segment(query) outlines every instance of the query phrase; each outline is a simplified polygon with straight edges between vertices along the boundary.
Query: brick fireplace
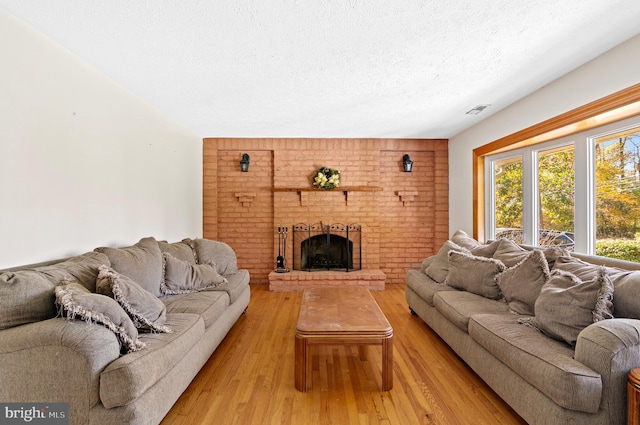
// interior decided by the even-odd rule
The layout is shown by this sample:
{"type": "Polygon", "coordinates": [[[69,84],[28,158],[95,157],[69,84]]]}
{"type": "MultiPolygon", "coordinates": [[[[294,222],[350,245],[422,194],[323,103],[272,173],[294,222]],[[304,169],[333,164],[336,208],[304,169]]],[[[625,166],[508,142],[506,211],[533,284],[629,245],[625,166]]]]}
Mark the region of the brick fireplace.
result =
{"type": "MultiPolygon", "coordinates": [[[[374,289],[384,289],[385,283],[402,283],[407,269],[419,267],[422,260],[436,250],[448,237],[448,165],[446,140],[418,139],[233,139],[209,138],[203,140],[203,237],[225,241],[236,250],[239,266],[250,270],[252,283],[269,283],[272,290],[294,290],[317,285],[361,285],[374,289]],[[358,223],[361,228],[361,271],[292,271],[288,273],[275,273],[278,244],[277,226],[286,225],[291,229],[296,223],[358,223]],[[325,190],[312,188],[311,178],[321,165],[341,171],[341,186],[335,189],[325,190]],[[408,153],[415,164],[411,173],[403,172],[401,158],[408,153]],[[240,172],[239,162],[245,152],[250,156],[249,172],[240,172]]],[[[286,262],[291,270],[294,263],[292,246],[288,245],[286,262]]]]}

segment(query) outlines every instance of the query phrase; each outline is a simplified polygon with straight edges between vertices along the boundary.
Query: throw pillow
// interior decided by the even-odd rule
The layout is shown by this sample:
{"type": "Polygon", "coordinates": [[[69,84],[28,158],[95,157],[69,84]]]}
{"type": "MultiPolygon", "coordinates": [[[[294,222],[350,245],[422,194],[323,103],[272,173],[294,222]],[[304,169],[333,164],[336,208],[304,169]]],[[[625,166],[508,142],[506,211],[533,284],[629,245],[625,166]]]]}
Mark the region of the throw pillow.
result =
{"type": "Polygon", "coordinates": [[[460,246],[469,250],[477,247],[482,245],[481,243],[465,232],[461,230],[457,230],[451,237],[451,241],[460,246]]]}
{"type": "Polygon", "coordinates": [[[8,272],[0,274],[0,330],[56,317],[54,286],[43,274],[33,271],[18,271],[16,272],[8,272]]]}
{"type": "Polygon", "coordinates": [[[561,247],[541,247],[539,248],[545,256],[550,269],[553,268],[556,261],[559,257],[566,256],[570,256],[569,251],[561,247]]]}
{"type": "Polygon", "coordinates": [[[160,284],[162,277],[162,258],[160,249],[156,240],[152,237],[142,238],[138,243],[130,247],[122,248],[101,247],[94,250],[103,253],[109,258],[111,267],[116,271],[128,277],[156,296],[160,296],[160,284]]]}
{"type": "Polygon", "coordinates": [[[111,297],[118,302],[131,318],[136,328],[156,332],[173,332],[170,328],[164,325],[166,318],[166,306],[159,299],[126,276],[118,273],[106,266],[100,266],[96,287],[98,293],[111,297]]]}
{"type": "Polygon", "coordinates": [[[426,274],[437,283],[444,283],[449,269],[449,261],[448,257],[449,251],[454,250],[469,252],[464,248],[463,248],[452,241],[448,240],[443,245],[435,256],[432,257],[433,259],[427,268],[425,268],[425,274],[426,274]]]}
{"type": "Polygon", "coordinates": [[[497,248],[499,244],[499,241],[494,241],[488,244],[483,244],[478,241],[472,237],[462,230],[457,230],[452,236],[450,240],[457,245],[466,249],[473,253],[474,255],[486,257],[492,257],[497,248]]]}
{"type": "Polygon", "coordinates": [[[121,350],[126,353],[140,350],[145,347],[144,343],[138,339],[138,331],[127,314],[114,300],[106,296],[90,292],[83,286],[75,281],[63,280],[54,289],[56,302],[69,321],[78,317],[89,323],[95,323],[104,325],[116,335],[121,345],[121,350]]]}
{"type": "Polygon", "coordinates": [[[523,322],[531,324],[546,334],[556,339],[563,340],[571,345],[575,346],[579,333],[592,323],[605,319],[612,318],[614,288],[604,268],[600,267],[593,279],[584,282],[571,273],[560,270],[553,270],[549,282],[544,285],[535,304],[535,317],[523,322]]]}
{"type": "Polygon", "coordinates": [[[510,267],[496,276],[496,281],[509,306],[510,310],[515,313],[533,316],[535,303],[539,295],[544,284],[548,282],[550,275],[549,267],[545,256],[541,250],[535,249],[527,253],[527,256],[514,266],[510,267]]]}
{"type": "Polygon", "coordinates": [[[513,241],[509,239],[499,239],[497,248],[492,257],[499,260],[508,267],[512,267],[527,257],[530,251],[525,250],[513,241]]]}
{"type": "Polygon", "coordinates": [[[191,240],[188,240],[195,252],[198,264],[216,264],[217,271],[224,276],[237,273],[238,269],[237,264],[237,259],[234,251],[229,245],[223,242],[216,241],[205,239],[195,239],[191,240]]]}
{"type": "Polygon", "coordinates": [[[480,256],[476,256],[466,252],[452,250],[449,253],[449,271],[444,282],[450,286],[492,299],[501,299],[501,294],[500,289],[496,282],[496,275],[507,268],[498,260],[480,256]]]}
{"type": "Polygon", "coordinates": [[[555,264],[554,268],[566,271],[575,275],[583,281],[593,279],[603,266],[607,275],[612,281],[615,284],[618,279],[629,273],[629,270],[624,270],[619,268],[599,265],[590,263],[568,254],[557,258],[555,264]]]}
{"type": "Polygon", "coordinates": [[[164,278],[161,284],[161,291],[166,295],[188,293],[200,291],[209,287],[219,286],[228,283],[227,279],[217,273],[215,265],[211,264],[192,264],[174,257],[170,253],[163,253],[164,278]]]}
{"type": "Polygon", "coordinates": [[[493,257],[495,252],[500,244],[500,240],[496,240],[491,242],[487,244],[481,244],[474,248],[470,249],[470,252],[474,255],[489,258],[493,257]]]}

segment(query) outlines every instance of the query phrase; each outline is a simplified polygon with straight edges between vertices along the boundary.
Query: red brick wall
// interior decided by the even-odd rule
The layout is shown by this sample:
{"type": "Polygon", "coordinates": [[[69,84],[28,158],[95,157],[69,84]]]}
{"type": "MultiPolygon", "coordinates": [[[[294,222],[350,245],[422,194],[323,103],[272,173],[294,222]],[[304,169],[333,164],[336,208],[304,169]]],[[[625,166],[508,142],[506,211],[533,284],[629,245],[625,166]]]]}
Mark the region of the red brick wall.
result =
{"type": "Polygon", "coordinates": [[[287,250],[287,265],[292,266],[291,227],[297,223],[360,223],[362,227],[362,268],[367,269],[381,269],[387,276],[387,283],[402,283],[407,269],[419,267],[422,260],[436,251],[448,237],[448,164],[446,140],[417,139],[223,139],[209,138],[203,140],[203,237],[224,241],[235,249],[240,267],[250,269],[252,283],[268,283],[268,273],[274,270],[277,253],[276,227],[284,224],[290,228],[287,250]],[[311,178],[321,165],[341,171],[341,187],[363,186],[368,188],[379,187],[380,191],[273,191],[273,188],[311,188],[311,178]],[[414,162],[413,173],[402,172],[402,157],[407,152],[414,162]],[[245,152],[251,155],[249,173],[240,172],[239,161],[245,152]]]}

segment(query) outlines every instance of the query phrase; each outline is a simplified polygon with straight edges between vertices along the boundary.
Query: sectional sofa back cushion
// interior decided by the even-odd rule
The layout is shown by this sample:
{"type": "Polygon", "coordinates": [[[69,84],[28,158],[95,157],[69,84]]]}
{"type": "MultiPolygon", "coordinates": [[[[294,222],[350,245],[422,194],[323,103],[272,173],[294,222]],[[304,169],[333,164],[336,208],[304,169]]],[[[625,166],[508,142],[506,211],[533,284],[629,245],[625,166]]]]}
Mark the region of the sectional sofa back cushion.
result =
{"type": "Polygon", "coordinates": [[[55,264],[10,272],[0,273],[0,329],[8,328],[51,318],[56,316],[54,288],[61,280],[72,279],[79,283],[90,291],[95,291],[95,283],[99,265],[109,264],[109,259],[104,254],[93,252],[88,252],[55,264]]]}
{"type": "Polygon", "coordinates": [[[52,318],[56,316],[54,285],[43,274],[33,271],[18,271],[16,272],[8,272],[0,274],[0,330],[29,323],[35,322],[52,318]]]}
{"type": "Polygon", "coordinates": [[[188,240],[194,250],[198,264],[215,264],[217,272],[224,276],[230,275],[235,273],[238,271],[236,255],[232,248],[227,244],[223,242],[204,239],[194,239],[192,240],[188,240]]]}
{"type": "Polygon", "coordinates": [[[148,291],[157,296],[161,295],[160,287],[162,276],[162,258],[160,249],[157,241],[152,237],[145,237],[131,247],[121,248],[104,247],[96,248],[95,251],[103,253],[109,258],[111,267],[117,272],[128,277],[148,291]]]}
{"type": "Polygon", "coordinates": [[[102,265],[110,265],[109,259],[106,255],[96,252],[87,252],[52,265],[42,266],[32,269],[44,275],[56,286],[62,279],[72,279],[76,281],[86,288],[91,292],[95,292],[95,285],[98,269],[102,265]]]}
{"type": "Polygon", "coordinates": [[[169,243],[165,241],[158,241],[158,245],[162,253],[167,253],[171,255],[175,258],[179,259],[186,262],[190,264],[196,264],[196,260],[195,253],[189,242],[189,238],[179,242],[169,243]]]}

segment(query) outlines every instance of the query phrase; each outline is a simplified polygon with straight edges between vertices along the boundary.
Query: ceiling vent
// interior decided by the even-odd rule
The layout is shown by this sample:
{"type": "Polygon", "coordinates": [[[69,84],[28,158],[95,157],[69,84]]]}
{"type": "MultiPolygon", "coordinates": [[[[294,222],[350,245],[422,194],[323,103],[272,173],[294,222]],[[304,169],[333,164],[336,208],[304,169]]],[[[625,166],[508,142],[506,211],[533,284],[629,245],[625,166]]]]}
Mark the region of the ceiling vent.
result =
{"type": "Polygon", "coordinates": [[[477,115],[490,106],[492,106],[489,104],[482,104],[478,105],[472,109],[466,112],[466,114],[471,115],[477,115]]]}

